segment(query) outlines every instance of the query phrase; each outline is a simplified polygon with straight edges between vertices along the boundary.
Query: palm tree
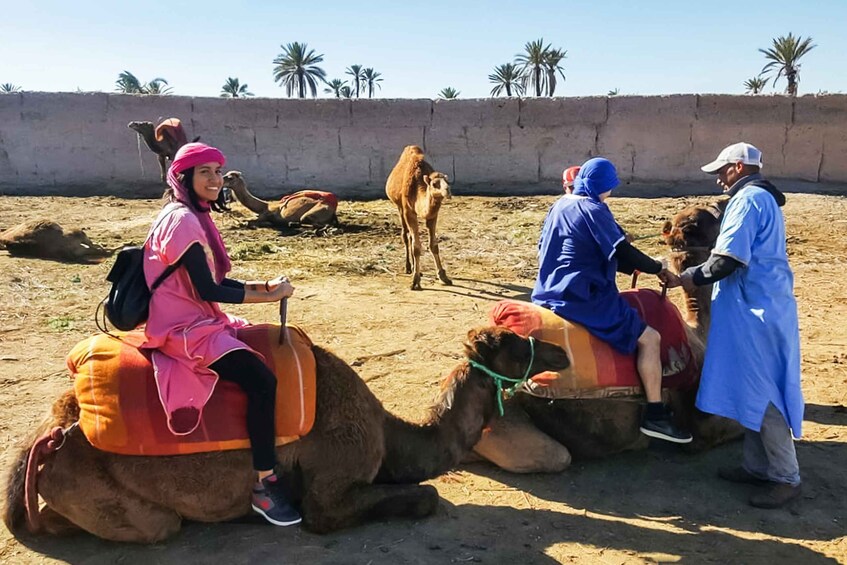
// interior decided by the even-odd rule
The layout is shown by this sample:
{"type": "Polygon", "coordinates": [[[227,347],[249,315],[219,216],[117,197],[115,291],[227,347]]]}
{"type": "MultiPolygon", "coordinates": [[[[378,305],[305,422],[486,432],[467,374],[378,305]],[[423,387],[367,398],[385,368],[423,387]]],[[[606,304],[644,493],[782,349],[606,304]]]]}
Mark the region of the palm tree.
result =
{"type": "Polygon", "coordinates": [[[173,89],[168,86],[162,86],[169,84],[164,78],[155,78],[142,86],[142,93],[152,95],[167,95],[171,93],[173,89]]]}
{"type": "Polygon", "coordinates": [[[366,89],[368,93],[368,98],[372,98],[373,93],[375,92],[375,88],[382,88],[378,83],[384,81],[381,77],[381,73],[377,72],[372,68],[364,68],[361,75],[366,89]]]}
{"type": "Polygon", "coordinates": [[[339,91],[341,97],[346,98],[348,99],[352,97],[353,92],[350,86],[345,84],[345,85],[340,88],[339,91]]]}
{"type": "Polygon", "coordinates": [[[747,80],[744,82],[744,86],[746,89],[746,93],[755,95],[761,93],[767,83],[767,79],[761,76],[757,76],[747,80]]]}
{"type": "Polygon", "coordinates": [[[565,77],[563,70],[559,63],[566,57],[567,50],[549,49],[546,55],[544,67],[545,67],[547,78],[547,94],[552,97],[554,94],[556,86],[556,73],[558,72],[564,81],[565,77]]]}
{"type": "Polygon", "coordinates": [[[457,99],[460,93],[461,92],[451,87],[446,87],[439,92],[438,96],[443,99],[457,99]]]}
{"type": "Polygon", "coordinates": [[[336,78],[326,83],[328,87],[324,89],[324,92],[328,94],[334,94],[336,98],[341,98],[341,89],[346,86],[346,82],[336,78]]]}
{"type": "Polygon", "coordinates": [[[615,87],[617,88],[612,89],[607,92],[607,96],[611,97],[612,96],[616,96],[620,93],[619,88],[615,87]]]}
{"type": "Polygon", "coordinates": [[[797,85],[799,81],[800,59],[814,48],[811,37],[804,39],[800,36],[795,37],[790,32],[787,37],[781,36],[772,40],[772,46],[767,49],[758,49],[770,62],[763,68],[761,74],[765,74],[774,70],[777,71],[773,81],[774,85],[779,78],[784,75],[788,82],[785,93],[795,97],[797,93],[797,85]]]}
{"type": "Polygon", "coordinates": [[[253,94],[247,90],[248,86],[247,84],[240,84],[239,78],[227,78],[227,79],[223,86],[220,95],[222,97],[236,98],[253,96],[253,94]]]}
{"type": "Polygon", "coordinates": [[[15,85],[11,83],[4,83],[0,85],[0,93],[13,93],[21,91],[21,87],[15,85]]]}
{"type": "Polygon", "coordinates": [[[360,86],[364,79],[362,75],[362,65],[352,65],[346,69],[346,73],[352,77],[352,84],[351,86],[357,98],[360,96],[360,86]]]}
{"type": "Polygon", "coordinates": [[[525,53],[520,53],[515,56],[515,63],[521,66],[521,71],[524,78],[524,88],[528,91],[527,85],[533,85],[537,96],[541,96],[547,81],[547,56],[550,50],[550,44],[544,47],[543,38],[525,44],[525,53]]]}
{"type": "Polygon", "coordinates": [[[119,74],[119,78],[116,82],[116,91],[129,94],[143,94],[143,88],[141,83],[137,77],[128,71],[125,70],[119,74]]]}
{"type": "Polygon", "coordinates": [[[296,92],[298,98],[306,98],[307,87],[313,98],[317,96],[317,81],[325,82],[326,72],[316,64],[323,62],[323,55],[318,55],[304,43],[295,42],[281,46],[283,50],[274,60],[274,80],[285,86],[286,92],[289,97],[296,92]]]}
{"type": "Polygon", "coordinates": [[[512,89],[519,96],[524,93],[523,78],[518,68],[513,63],[507,63],[494,68],[494,73],[489,75],[489,81],[495,84],[491,91],[491,96],[499,96],[505,88],[506,96],[512,96],[512,89]]]}

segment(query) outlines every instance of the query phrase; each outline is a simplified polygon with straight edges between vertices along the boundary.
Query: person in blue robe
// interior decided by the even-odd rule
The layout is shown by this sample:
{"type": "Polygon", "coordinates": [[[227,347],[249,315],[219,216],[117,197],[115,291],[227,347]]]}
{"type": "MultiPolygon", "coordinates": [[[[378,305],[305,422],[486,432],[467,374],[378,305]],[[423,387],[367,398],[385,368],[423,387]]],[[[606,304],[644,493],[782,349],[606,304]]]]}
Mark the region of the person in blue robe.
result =
{"type": "Polygon", "coordinates": [[[797,308],[793,290],[793,274],[788,261],[784,220],[780,209],[786,202],[784,195],[761,175],[762,154],[756,147],[742,142],[725,147],[716,160],[702,167],[703,171],[715,175],[730,199],[722,218],[719,235],[709,258],[705,263],[685,270],[680,276],[680,282],[689,291],[706,284],[712,284],[711,318],[705,359],[696,405],[702,411],[736,420],[746,428],[741,466],[719,469],[719,476],[729,481],[751,483],[766,487],[750,496],[750,505],[763,508],[777,508],[799,496],[801,479],[792,436],[800,438],[804,406],[800,383],[800,349],[797,308]]]}
{"type": "Polygon", "coordinates": [[[575,179],[573,192],[562,197],[551,207],[544,222],[539,242],[539,270],[532,294],[533,303],[549,309],[561,317],[583,326],[591,333],[624,354],[636,353],[638,371],[647,397],[647,405],[640,429],[645,435],[677,443],[689,443],[693,436],[674,425],[670,412],[661,399],[661,364],[660,353],[661,337],[656,330],[648,326],[620,295],[615,280],[617,271],[631,273],[635,270],[658,275],[663,278],[675,277],[661,263],[645,255],[629,243],[605,201],[619,182],[614,164],[603,158],[593,158],[582,165],[575,179]]]}

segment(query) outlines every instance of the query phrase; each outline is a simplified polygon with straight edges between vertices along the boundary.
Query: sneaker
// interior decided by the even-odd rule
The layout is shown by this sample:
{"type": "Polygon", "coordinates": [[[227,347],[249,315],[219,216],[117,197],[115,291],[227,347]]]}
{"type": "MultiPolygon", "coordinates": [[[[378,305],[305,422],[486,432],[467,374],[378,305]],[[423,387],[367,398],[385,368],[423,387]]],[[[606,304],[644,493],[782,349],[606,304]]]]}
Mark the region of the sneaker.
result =
{"type": "Polygon", "coordinates": [[[769,482],[754,475],[741,466],[737,466],[735,467],[726,467],[718,469],[718,476],[724,480],[735,483],[757,484],[760,485],[769,482]]]}
{"type": "Polygon", "coordinates": [[[275,474],[262,479],[262,487],[254,486],[252,494],[252,509],[260,514],[269,522],[278,526],[288,526],[300,523],[302,519],[298,512],[285,498],[277,482],[277,478],[275,474]]]}
{"type": "Polygon", "coordinates": [[[692,435],[689,432],[678,429],[672,422],[669,416],[657,419],[644,419],[640,427],[640,431],[644,434],[650,437],[675,443],[684,444],[690,443],[693,439],[692,435]]]}
{"type": "Polygon", "coordinates": [[[771,483],[764,492],[757,493],[751,496],[749,500],[750,505],[758,508],[769,509],[780,508],[790,501],[798,497],[801,493],[801,485],[792,485],[784,483],[771,483]]]}

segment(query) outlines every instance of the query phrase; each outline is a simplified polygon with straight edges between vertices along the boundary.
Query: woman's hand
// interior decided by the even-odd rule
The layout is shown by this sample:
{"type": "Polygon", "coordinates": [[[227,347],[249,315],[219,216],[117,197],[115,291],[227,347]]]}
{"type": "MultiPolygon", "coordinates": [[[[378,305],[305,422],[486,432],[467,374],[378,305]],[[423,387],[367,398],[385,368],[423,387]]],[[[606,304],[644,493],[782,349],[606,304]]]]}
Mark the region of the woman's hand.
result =
{"type": "Polygon", "coordinates": [[[282,299],[287,298],[293,295],[295,289],[291,284],[289,280],[286,276],[280,276],[266,282],[266,289],[274,301],[282,300],[282,299]]]}

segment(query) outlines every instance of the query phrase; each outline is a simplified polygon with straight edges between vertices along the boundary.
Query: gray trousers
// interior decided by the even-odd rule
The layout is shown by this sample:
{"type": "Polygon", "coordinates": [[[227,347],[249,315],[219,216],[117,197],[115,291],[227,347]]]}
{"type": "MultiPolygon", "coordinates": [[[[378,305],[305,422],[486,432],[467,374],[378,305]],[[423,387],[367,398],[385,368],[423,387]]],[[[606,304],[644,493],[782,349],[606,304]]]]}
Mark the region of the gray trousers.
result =
{"type": "Polygon", "coordinates": [[[778,483],[797,485],[801,482],[794,444],[787,422],[776,407],[770,402],[764,415],[760,432],[745,429],[745,437],[743,451],[743,467],[751,474],[761,479],[778,483]]]}

